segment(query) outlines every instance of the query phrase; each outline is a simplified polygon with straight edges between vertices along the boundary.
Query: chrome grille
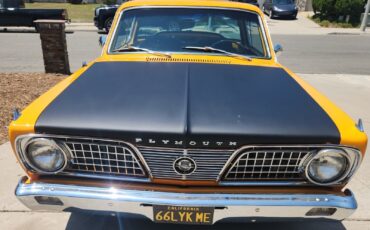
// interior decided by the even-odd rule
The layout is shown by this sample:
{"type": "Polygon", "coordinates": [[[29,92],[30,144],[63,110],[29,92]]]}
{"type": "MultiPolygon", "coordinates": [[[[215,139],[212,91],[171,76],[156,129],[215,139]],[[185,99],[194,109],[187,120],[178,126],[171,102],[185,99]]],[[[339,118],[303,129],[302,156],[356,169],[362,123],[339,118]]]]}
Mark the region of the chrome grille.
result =
{"type": "Polygon", "coordinates": [[[241,151],[233,162],[231,162],[231,166],[223,177],[223,181],[242,181],[265,180],[303,180],[301,164],[303,159],[315,150],[311,149],[297,148],[289,147],[291,148],[276,148],[278,149],[270,148],[250,148],[241,151]]]}
{"type": "Polygon", "coordinates": [[[155,148],[151,148],[141,147],[139,149],[149,168],[153,177],[163,179],[171,179],[194,180],[217,180],[219,176],[222,169],[234,151],[230,150],[195,150],[173,149],[155,148]],[[197,166],[195,171],[190,175],[180,175],[176,173],[173,167],[174,161],[179,158],[185,156],[190,157],[195,161],[197,166]]]}
{"type": "Polygon", "coordinates": [[[66,170],[72,172],[82,172],[93,174],[115,176],[147,177],[145,171],[134,150],[129,146],[123,143],[118,142],[77,140],[68,140],[64,142],[71,153],[71,158],[69,166],[66,170]]]}

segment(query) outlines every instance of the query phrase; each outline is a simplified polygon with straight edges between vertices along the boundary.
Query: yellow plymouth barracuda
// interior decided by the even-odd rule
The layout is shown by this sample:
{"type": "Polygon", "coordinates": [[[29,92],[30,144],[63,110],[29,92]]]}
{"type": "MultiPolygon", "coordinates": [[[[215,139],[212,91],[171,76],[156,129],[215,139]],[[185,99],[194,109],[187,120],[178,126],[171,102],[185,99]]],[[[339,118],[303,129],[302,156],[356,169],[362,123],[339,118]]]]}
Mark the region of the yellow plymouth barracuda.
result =
{"type": "Polygon", "coordinates": [[[359,167],[367,145],[367,138],[360,121],[356,122],[330,101],[276,60],[276,54],[282,47],[274,48],[263,14],[256,6],[239,2],[208,0],[193,1],[177,0],[138,0],[126,2],[118,9],[109,35],[100,41],[104,44],[102,55],[64,80],[32,103],[15,118],[9,129],[10,139],[17,157],[28,176],[21,179],[16,189],[16,197],[30,209],[40,211],[97,211],[109,214],[118,212],[141,214],[159,223],[212,224],[222,219],[239,217],[252,221],[272,219],[306,219],[314,218],[340,220],[352,214],[357,206],[354,196],[345,186],[359,167]]]}

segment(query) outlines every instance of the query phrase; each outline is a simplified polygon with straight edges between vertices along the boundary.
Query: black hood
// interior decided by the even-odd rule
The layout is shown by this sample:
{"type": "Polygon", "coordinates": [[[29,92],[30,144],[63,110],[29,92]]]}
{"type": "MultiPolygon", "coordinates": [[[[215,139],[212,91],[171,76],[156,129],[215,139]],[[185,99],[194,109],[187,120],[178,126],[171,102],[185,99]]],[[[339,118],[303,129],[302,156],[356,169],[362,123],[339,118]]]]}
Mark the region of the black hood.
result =
{"type": "Polygon", "coordinates": [[[108,138],[148,144],[171,146],[176,140],[184,147],[205,147],[200,144],[208,141],[216,147],[228,147],[226,143],[232,142],[237,145],[256,144],[310,144],[339,143],[340,137],[337,127],[322,109],[293,78],[281,68],[233,65],[186,63],[107,62],[95,63],[54,100],[40,115],[35,128],[37,133],[41,133],[108,138]]]}

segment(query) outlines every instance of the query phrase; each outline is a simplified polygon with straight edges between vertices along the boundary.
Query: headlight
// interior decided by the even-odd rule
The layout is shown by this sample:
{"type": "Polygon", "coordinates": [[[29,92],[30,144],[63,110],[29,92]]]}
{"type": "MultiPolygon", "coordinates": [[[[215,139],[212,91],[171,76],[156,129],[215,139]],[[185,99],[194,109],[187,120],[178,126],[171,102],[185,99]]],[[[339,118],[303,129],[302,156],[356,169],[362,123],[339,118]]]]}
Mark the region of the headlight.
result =
{"type": "Polygon", "coordinates": [[[66,156],[64,152],[59,145],[52,140],[44,138],[37,138],[30,141],[25,148],[25,152],[27,160],[31,167],[40,172],[45,173],[55,173],[63,169],[66,163],[66,156]]]}
{"type": "Polygon", "coordinates": [[[309,161],[306,167],[306,175],[308,179],[312,182],[316,184],[323,185],[327,185],[335,183],[344,179],[348,174],[350,170],[351,164],[351,160],[348,156],[348,154],[343,151],[339,149],[325,149],[320,151],[311,159],[309,161]]]}

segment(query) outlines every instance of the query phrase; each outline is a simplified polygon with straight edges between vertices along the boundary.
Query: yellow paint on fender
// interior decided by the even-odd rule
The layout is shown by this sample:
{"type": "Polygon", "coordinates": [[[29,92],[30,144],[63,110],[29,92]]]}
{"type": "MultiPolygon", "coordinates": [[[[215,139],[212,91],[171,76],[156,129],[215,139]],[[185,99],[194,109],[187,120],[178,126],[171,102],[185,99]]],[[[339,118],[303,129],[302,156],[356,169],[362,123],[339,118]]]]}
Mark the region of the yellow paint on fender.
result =
{"type": "MultiPolygon", "coordinates": [[[[94,63],[90,63],[89,65],[77,71],[73,74],[60,82],[34,101],[27,107],[21,112],[21,116],[15,121],[11,122],[9,129],[9,138],[14,152],[16,152],[15,145],[15,141],[16,137],[22,135],[27,134],[31,134],[35,132],[34,127],[37,120],[40,115],[47,106],[62,92],[88,68],[94,63]]],[[[33,175],[28,172],[29,176],[33,177],[36,175],[33,175]]],[[[18,160],[19,162],[19,158],[18,154],[15,154],[18,160]]]]}
{"type": "Polygon", "coordinates": [[[337,127],[340,133],[340,139],[341,137],[340,144],[342,145],[354,147],[360,150],[364,156],[366,150],[367,144],[367,136],[365,133],[358,130],[354,121],[342,110],[332,102],[326,97],[302,79],[300,78],[287,68],[283,67],[305,90],[321,107],[330,117],[333,121],[337,127]]]}

